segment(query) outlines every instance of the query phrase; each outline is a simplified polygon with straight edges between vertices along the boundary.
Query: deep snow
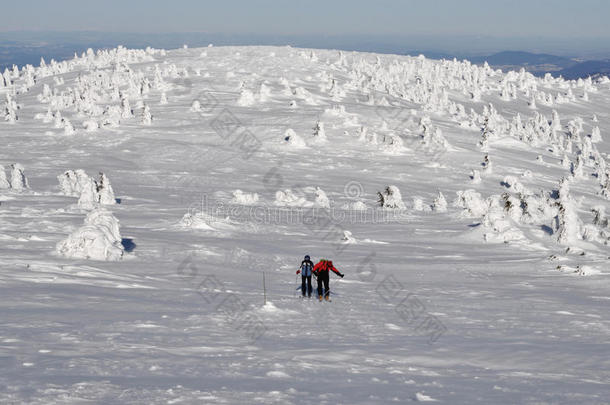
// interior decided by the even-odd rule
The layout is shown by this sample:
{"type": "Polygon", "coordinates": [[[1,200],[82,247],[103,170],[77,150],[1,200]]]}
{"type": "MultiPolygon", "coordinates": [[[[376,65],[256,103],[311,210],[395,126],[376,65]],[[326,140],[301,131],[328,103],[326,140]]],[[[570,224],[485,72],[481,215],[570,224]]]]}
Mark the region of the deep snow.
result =
{"type": "Polygon", "coordinates": [[[568,403],[604,404],[610,393],[610,343],[607,197],[605,164],[610,147],[610,82],[570,82],[515,72],[506,74],[464,63],[397,56],[296,49],[288,47],[213,47],[198,49],[91,52],[74,60],[4,73],[0,93],[0,143],[0,189],[0,403],[151,403],[372,404],[432,401],[451,404],[568,403]],[[299,298],[295,272],[304,254],[332,260],[346,278],[331,277],[332,303],[299,298]],[[69,170],[74,181],[66,183],[61,176],[69,170]],[[68,258],[60,248],[70,239],[68,258]],[[384,196],[385,208],[378,208],[379,193],[384,196]],[[267,304],[262,300],[265,271],[267,304]],[[98,181],[87,176],[104,172],[98,181]]]}

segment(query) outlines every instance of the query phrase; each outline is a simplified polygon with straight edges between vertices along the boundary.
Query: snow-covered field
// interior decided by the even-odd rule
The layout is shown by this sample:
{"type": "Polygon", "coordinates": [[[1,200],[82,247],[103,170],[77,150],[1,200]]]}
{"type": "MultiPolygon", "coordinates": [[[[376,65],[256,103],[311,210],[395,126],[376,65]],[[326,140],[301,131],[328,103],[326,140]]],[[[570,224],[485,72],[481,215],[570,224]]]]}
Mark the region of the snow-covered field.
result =
{"type": "Polygon", "coordinates": [[[114,49],[3,73],[0,84],[0,403],[378,404],[429,401],[451,404],[604,404],[610,394],[610,311],[609,224],[604,210],[609,206],[610,80],[536,79],[526,72],[507,74],[462,62],[397,56],[273,47],[210,47],[167,51],[114,49]],[[298,298],[295,272],[304,254],[331,259],[346,278],[331,277],[332,303],[298,298]]]}

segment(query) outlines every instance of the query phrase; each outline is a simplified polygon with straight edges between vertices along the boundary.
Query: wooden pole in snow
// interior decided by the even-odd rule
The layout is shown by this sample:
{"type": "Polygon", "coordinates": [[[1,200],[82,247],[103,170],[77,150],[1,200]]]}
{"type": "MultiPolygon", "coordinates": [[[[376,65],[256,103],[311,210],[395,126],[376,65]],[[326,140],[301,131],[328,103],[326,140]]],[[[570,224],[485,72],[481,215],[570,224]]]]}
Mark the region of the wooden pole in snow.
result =
{"type": "Polygon", "coordinates": [[[267,302],[266,299],[266,286],[265,277],[265,273],[263,270],[263,281],[264,297],[264,304],[265,306],[267,302]]]}

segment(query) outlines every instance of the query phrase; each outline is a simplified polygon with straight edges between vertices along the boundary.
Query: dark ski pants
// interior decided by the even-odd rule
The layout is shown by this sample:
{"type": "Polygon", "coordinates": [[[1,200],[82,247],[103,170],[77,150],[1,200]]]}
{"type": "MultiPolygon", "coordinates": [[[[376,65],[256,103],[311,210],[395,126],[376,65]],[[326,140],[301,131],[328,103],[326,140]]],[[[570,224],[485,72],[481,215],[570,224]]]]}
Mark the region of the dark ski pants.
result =
{"type": "Polygon", "coordinates": [[[328,297],[330,292],[329,285],[329,272],[327,271],[325,272],[320,272],[317,277],[317,286],[318,296],[322,296],[323,294],[323,286],[324,288],[324,293],[325,297],[328,297]]]}
{"type": "Polygon", "coordinates": [[[313,289],[311,281],[312,276],[303,276],[302,274],[302,285],[301,287],[303,296],[306,296],[306,292],[309,297],[311,297],[313,289]]]}

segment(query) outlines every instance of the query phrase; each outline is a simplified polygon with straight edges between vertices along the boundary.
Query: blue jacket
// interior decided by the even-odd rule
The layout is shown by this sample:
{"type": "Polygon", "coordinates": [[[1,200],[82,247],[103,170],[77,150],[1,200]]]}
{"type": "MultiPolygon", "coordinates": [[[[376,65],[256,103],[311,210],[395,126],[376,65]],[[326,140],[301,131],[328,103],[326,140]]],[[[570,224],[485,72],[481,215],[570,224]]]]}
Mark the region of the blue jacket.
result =
{"type": "Polygon", "coordinates": [[[301,265],[300,268],[301,274],[302,276],[306,276],[308,277],[312,275],[312,272],[314,265],[312,261],[303,260],[301,265]]]}

